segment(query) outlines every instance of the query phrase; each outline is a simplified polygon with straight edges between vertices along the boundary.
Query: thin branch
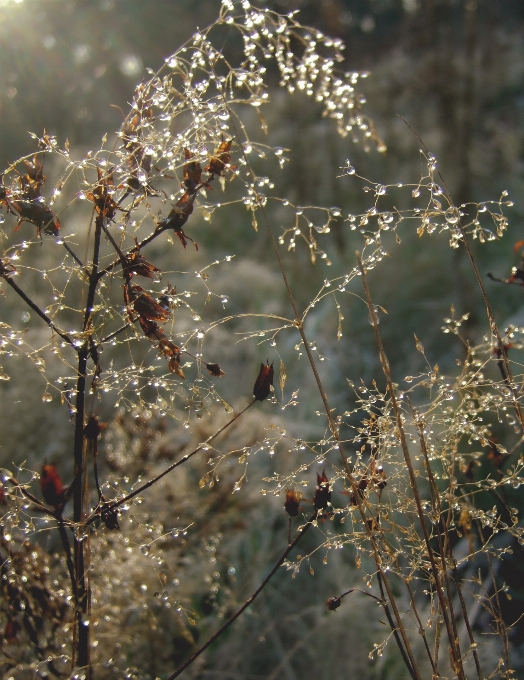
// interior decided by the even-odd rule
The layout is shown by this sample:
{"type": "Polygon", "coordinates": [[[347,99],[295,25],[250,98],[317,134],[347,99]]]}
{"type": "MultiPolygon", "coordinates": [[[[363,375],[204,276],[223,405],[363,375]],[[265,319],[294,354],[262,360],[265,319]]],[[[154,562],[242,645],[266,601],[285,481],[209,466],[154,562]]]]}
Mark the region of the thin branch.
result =
{"type": "MultiPolygon", "coordinates": [[[[223,426],[191,452],[185,455],[179,460],[170,465],[161,473],[133,491],[124,497],[115,502],[111,502],[105,506],[105,511],[111,511],[130,500],[137,495],[149,488],[173,470],[186,462],[228,428],[250,408],[256,402],[255,398],[241,411],[237,414],[223,426]]],[[[98,515],[98,511],[86,521],[86,525],[91,524],[98,515]]]]}
{"type": "MultiPolygon", "coordinates": [[[[430,492],[433,512],[435,516],[435,524],[440,552],[443,562],[447,555],[452,566],[452,572],[460,602],[463,615],[467,630],[476,667],[478,677],[482,679],[482,673],[472,629],[470,624],[468,612],[461,590],[461,585],[452,548],[451,540],[450,540],[447,521],[443,520],[444,535],[442,535],[438,518],[443,516],[440,496],[430,463],[428,449],[424,432],[423,424],[420,419],[414,418],[419,436],[420,448],[423,454],[430,488],[430,492]]],[[[450,601],[451,595],[451,591],[447,569],[443,569],[444,584],[450,601]]],[[[406,395],[406,399],[411,409],[412,415],[416,414],[409,398],[406,395]]]]}
{"type": "MultiPolygon", "coordinates": [[[[361,274],[366,300],[378,347],[380,360],[386,380],[388,390],[396,420],[398,434],[410,480],[410,486],[412,490],[419,517],[419,521],[428,553],[432,572],[445,623],[456,672],[460,680],[466,680],[462,662],[460,649],[452,607],[451,599],[445,597],[442,588],[439,571],[434,555],[425,521],[425,517],[420,498],[407,442],[400,408],[398,404],[393,383],[388,359],[383,346],[376,313],[371,297],[360,253],[356,253],[359,270],[361,274]]],[[[442,570],[446,570],[445,563],[442,570]]]]}
{"type": "Polygon", "coordinates": [[[76,601],[77,597],[76,592],[77,583],[76,582],[75,572],[71,549],[64,522],[61,512],[54,515],[58,523],[60,535],[64,549],[68,569],[70,577],[74,601],[76,601]]]}
{"type": "Polygon", "coordinates": [[[316,509],[312,516],[302,528],[298,532],[292,543],[288,546],[272,569],[256,590],[251,596],[219,630],[179,668],[170,676],[166,680],[174,680],[200,656],[212,643],[216,641],[253,602],[278,570],[292,550],[304,535],[317,515],[316,509]]]}
{"type": "Polygon", "coordinates": [[[2,277],[7,283],[28,305],[39,316],[40,316],[53,331],[67,342],[78,352],[78,348],[68,335],[59,329],[47,315],[34,303],[12,279],[8,274],[3,274],[2,277]]]}
{"type": "Polygon", "coordinates": [[[85,265],[66,242],[64,241],[63,243],[64,247],[77,263],[85,270],[85,265]]]}
{"type": "Polygon", "coordinates": [[[112,339],[117,335],[133,325],[131,322],[127,322],[126,324],[122,326],[118,329],[102,339],[98,342],[97,347],[97,348],[112,339]]]}
{"type": "MultiPolygon", "coordinates": [[[[477,265],[467,238],[467,234],[460,220],[457,226],[460,231],[463,243],[475,275],[484,303],[491,332],[495,335],[502,360],[505,367],[513,399],[513,404],[516,411],[520,426],[524,433],[524,417],[518,396],[518,390],[515,384],[510,368],[506,350],[497,324],[494,317],[490,302],[488,297],[477,265]]],[[[419,141],[429,156],[429,151],[422,139],[409,123],[401,116],[397,114],[400,119],[407,125],[419,141]]],[[[438,167],[437,172],[442,182],[448,202],[450,206],[454,205],[452,198],[445,181],[438,167]]],[[[489,277],[495,280],[493,276],[488,274],[489,277]]]]}

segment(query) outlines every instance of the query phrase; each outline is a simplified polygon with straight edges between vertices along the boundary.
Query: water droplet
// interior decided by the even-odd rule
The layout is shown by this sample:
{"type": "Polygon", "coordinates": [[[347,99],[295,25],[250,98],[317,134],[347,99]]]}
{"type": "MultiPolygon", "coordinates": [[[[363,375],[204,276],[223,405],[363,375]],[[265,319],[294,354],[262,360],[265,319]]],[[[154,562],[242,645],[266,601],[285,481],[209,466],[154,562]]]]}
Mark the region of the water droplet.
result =
{"type": "Polygon", "coordinates": [[[29,322],[30,318],[30,313],[26,311],[24,311],[23,313],[22,311],[21,318],[22,322],[26,323],[29,322]]]}

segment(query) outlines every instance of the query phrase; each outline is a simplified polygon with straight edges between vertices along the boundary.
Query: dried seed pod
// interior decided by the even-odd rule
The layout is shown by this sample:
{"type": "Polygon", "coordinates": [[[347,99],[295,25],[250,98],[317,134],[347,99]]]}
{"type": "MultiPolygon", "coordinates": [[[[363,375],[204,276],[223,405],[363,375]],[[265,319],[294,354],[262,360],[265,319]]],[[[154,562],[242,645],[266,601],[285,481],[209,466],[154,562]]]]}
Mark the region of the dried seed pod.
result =
{"type": "Polygon", "coordinates": [[[320,510],[326,509],[329,502],[331,498],[331,493],[329,485],[329,482],[324,470],[321,476],[317,472],[317,485],[315,489],[315,495],[313,501],[315,509],[320,510]]]}
{"type": "Polygon", "coordinates": [[[92,415],[89,419],[84,429],[84,436],[88,439],[92,441],[97,441],[102,431],[107,428],[107,423],[100,423],[98,416],[92,415]]]}
{"type": "Polygon", "coordinates": [[[110,507],[107,506],[102,508],[101,515],[102,522],[103,522],[108,530],[120,530],[119,521],[118,522],[119,513],[117,508],[110,507]]]}
{"type": "Polygon", "coordinates": [[[296,517],[299,512],[299,505],[302,498],[302,494],[299,491],[295,490],[286,489],[286,497],[284,507],[286,511],[290,517],[296,517]]]}
{"type": "Polygon", "coordinates": [[[273,364],[269,365],[268,360],[265,365],[261,363],[260,371],[255,383],[253,390],[254,395],[256,400],[262,401],[268,397],[271,391],[273,384],[274,373],[273,364]]]}
{"type": "Polygon", "coordinates": [[[43,496],[46,503],[58,510],[62,508],[65,502],[65,490],[61,479],[54,464],[44,464],[40,476],[40,484],[43,496]]]}
{"type": "Polygon", "coordinates": [[[149,262],[142,256],[140,254],[138,250],[135,250],[126,256],[126,263],[124,266],[124,273],[130,278],[134,275],[140,275],[151,279],[158,280],[161,278],[161,270],[156,267],[149,262]]]}
{"type": "Polygon", "coordinates": [[[329,610],[334,611],[341,605],[341,598],[334,597],[327,599],[326,605],[327,605],[329,610]]]}

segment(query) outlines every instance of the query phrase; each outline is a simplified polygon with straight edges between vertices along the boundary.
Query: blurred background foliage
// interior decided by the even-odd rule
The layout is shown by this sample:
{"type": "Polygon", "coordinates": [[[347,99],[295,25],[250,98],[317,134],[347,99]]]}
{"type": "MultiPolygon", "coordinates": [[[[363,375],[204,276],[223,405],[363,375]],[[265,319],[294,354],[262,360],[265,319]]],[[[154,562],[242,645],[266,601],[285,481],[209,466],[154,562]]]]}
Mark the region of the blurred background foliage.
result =
{"type": "MultiPolygon", "coordinates": [[[[305,307],[325,281],[351,269],[361,241],[343,218],[369,208],[361,179],[340,176],[348,158],[359,174],[381,184],[417,182],[424,165],[419,141],[398,115],[408,122],[435,156],[455,204],[499,198],[504,189],[516,203],[509,211],[509,237],[474,249],[482,272],[506,278],[517,262],[511,248],[522,236],[524,173],[524,4],[519,0],[273,0],[265,4],[282,13],[299,9],[301,22],[343,39],[346,46],[344,68],[371,72],[363,84],[369,113],[388,150],[384,153],[338,137],[333,122],[322,118],[313,100],[284,94],[275,86],[266,117],[273,144],[291,149],[289,164],[277,173],[279,193],[298,205],[338,206],[341,214],[322,241],[332,266],[321,259],[312,267],[306,245],[282,256],[300,307],[305,307]]],[[[69,142],[72,155],[80,157],[120,126],[136,85],[200,28],[216,20],[219,0],[0,0],[0,169],[35,149],[28,132],[47,132],[69,142]]],[[[284,541],[287,530],[280,497],[260,507],[258,479],[231,499],[235,467],[227,463],[223,496],[216,489],[204,498],[195,488],[206,465],[188,471],[182,493],[180,480],[172,483],[174,513],[184,526],[211,517],[201,536],[227,536],[219,568],[207,563],[210,541],[188,534],[189,548],[181,548],[168,579],[174,585],[179,568],[190,580],[183,605],[199,613],[204,628],[185,624],[173,631],[158,612],[152,613],[160,639],[155,639],[144,609],[136,608],[136,628],[116,642],[107,633],[100,657],[114,644],[128,664],[140,667],[137,677],[150,677],[176,665],[200,634],[204,640],[233,602],[249,595],[276,554],[275,535],[284,541]],[[164,659],[161,649],[179,650],[164,659]]],[[[349,566],[339,555],[324,568],[321,583],[302,572],[295,582],[282,572],[250,614],[217,647],[198,677],[250,677],[278,678],[339,677],[359,673],[368,678],[405,677],[394,654],[370,663],[368,654],[380,623],[363,626],[364,619],[378,620],[372,602],[346,606],[328,619],[324,599],[348,588],[349,566]],[[345,652],[348,640],[355,640],[350,655],[345,652]]],[[[454,304],[458,316],[471,312],[464,336],[478,343],[487,329],[482,301],[464,252],[448,248],[448,236],[420,238],[405,227],[401,246],[386,244],[390,256],[369,276],[375,301],[389,312],[380,316],[383,335],[396,381],[424,369],[423,357],[414,350],[413,333],[423,342],[429,362],[451,372],[465,351],[454,336],[441,334],[442,321],[454,304]]],[[[271,248],[263,230],[253,231],[249,213],[239,209],[217,212],[209,224],[195,213],[187,232],[199,242],[199,252],[154,244],[147,256],[162,269],[191,271],[235,251],[243,255],[212,272],[212,289],[228,296],[227,314],[249,310],[290,315],[284,289],[265,259],[271,248]]],[[[12,379],[1,383],[0,461],[7,466],[24,462],[36,469],[45,457],[70,469],[71,428],[67,409],[56,400],[41,404],[45,385],[22,355],[11,357],[3,368],[12,379]]],[[[343,339],[337,341],[337,316],[332,302],[317,307],[308,318],[308,330],[326,360],[319,366],[328,391],[341,410],[353,404],[346,380],[381,378],[366,306],[350,295],[344,301],[343,339]]],[[[111,424],[104,451],[106,469],[116,476],[150,475],[173,451],[161,453],[158,441],[177,441],[176,451],[191,442],[180,421],[142,423],[143,413],[125,416],[102,404],[100,416],[111,424]],[[119,468],[115,451],[131,439],[155,442],[124,470],[119,468]]],[[[220,385],[224,398],[238,407],[247,402],[259,361],[276,358],[269,345],[233,344],[230,333],[244,328],[237,322],[212,334],[205,351],[227,371],[220,385]]],[[[302,386],[295,419],[297,432],[320,431],[324,420],[311,421],[318,400],[308,369],[293,351],[296,338],[281,338],[277,349],[286,360],[291,388],[302,386]]],[[[524,325],[520,290],[485,280],[500,327],[510,322],[524,325]]],[[[3,321],[27,330],[27,339],[35,342],[48,332],[35,317],[25,322],[10,290],[0,300],[3,321]]],[[[269,411],[266,403],[238,435],[238,441],[263,439],[269,411]]],[[[85,205],[74,205],[63,218],[63,229],[86,230],[85,205]]],[[[149,517],[162,512],[152,502],[135,521],[146,528],[149,517]]],[[[214,298],[208,308],[210,319],[220,312],[220,302],[214,298]]],[[[106,592],[120,575],[104,573],[106,592]]],[[[271,474],[271,458],[258,463],[271,474]]],[[[38,298],[40,285],[35,277],[32,292],[38,298]]],[[[121,602],[107,602],[107,609],[123,607],[121,602]]],[[[202,441],[203,435],[192,431],[192,442],[202,441]]],[[[357,280],[351,289],[361,295],[357,280]]]]}

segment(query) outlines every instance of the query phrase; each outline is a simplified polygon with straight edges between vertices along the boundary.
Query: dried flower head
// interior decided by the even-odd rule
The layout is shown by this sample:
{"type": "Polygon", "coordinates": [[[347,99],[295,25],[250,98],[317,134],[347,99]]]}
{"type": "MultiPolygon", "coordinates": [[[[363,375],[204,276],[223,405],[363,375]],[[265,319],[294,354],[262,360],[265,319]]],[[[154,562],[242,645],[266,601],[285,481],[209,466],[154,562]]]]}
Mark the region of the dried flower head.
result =
{"type": "Polygon", "coordinates": [[[273,364],[269,365],[268,360],[265,366],[262,362],[259,373],[254,386],[253,391],[256,400],[262,401],[268,397],[271,391],[273,384],[274,373],[273,364]]]}
{"type": "Polygon", "coordinates": [[[326,604],[328,608],[330,611],[334,611],[340,607],[341,605],[341,598],[333,597],[327,600],[326,604]]]}
{"type": "Polygon", "coordinates": [[[61,509],[65,502],[65,490],[61,479],[54,464],[44,464],[40,476],[40,485],[45,502],[57,510],[61,509]]]}
{"type": "Polygon", "coordinates": [[[317,472],[317,485],[315,489],[315,493],[313,502],[315,509],[320,510],[326,509],[331,498],[331,493],[328,479],[324,470],[320,476],[317,472]]]}
{"type": "Polygon", "coordinates": [[[302,498],[302,495],[299,491],[295,490],[286,489],[286,496],[284,506],[286,511],[290,517],[295,517],[298,515],[300,502],[302,498]]]}

